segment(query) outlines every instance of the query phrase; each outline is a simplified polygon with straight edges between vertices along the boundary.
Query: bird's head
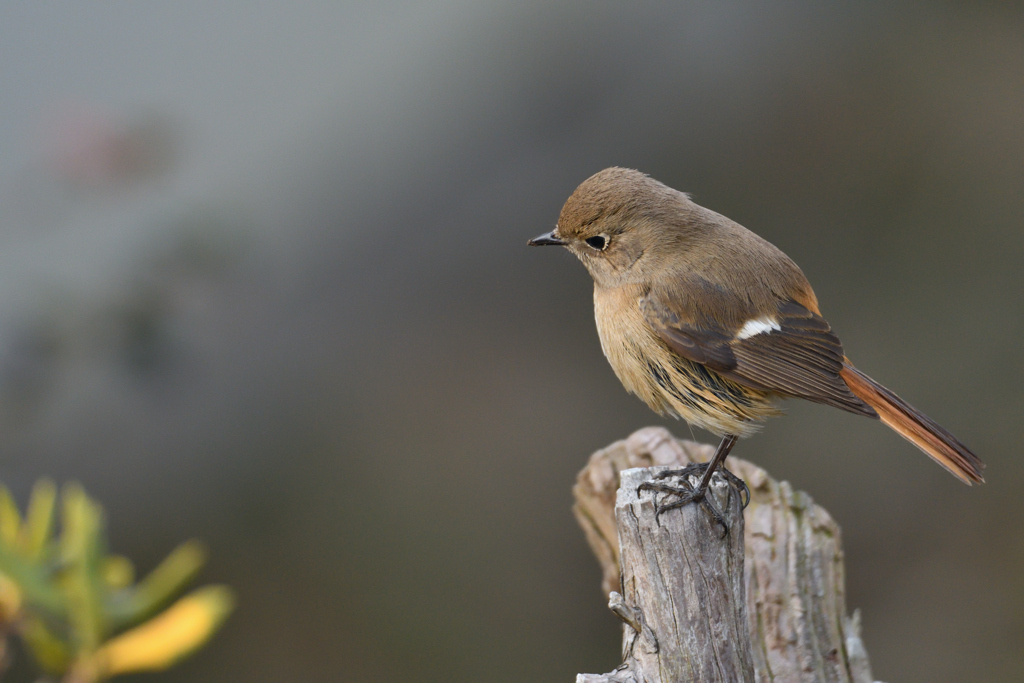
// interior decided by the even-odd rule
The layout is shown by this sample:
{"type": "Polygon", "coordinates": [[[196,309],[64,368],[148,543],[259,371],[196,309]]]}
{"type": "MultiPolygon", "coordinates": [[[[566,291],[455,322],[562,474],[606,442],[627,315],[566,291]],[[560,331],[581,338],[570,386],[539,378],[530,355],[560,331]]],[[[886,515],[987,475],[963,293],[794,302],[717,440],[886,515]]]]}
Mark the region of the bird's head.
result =
{"type": "Polygon", "coordinates": [[[694,233],[691,207],[695,207],[685,194],[672,189],[636,170],[612,167],[591,176],[576,189],[563,206],[555,230],[530,240],[530,246],[556,245],[563,246],[579,257],[599,287],[612,287],[645,280],[647,274],[673,253],[677,255],[693,241],[694,233]]]}

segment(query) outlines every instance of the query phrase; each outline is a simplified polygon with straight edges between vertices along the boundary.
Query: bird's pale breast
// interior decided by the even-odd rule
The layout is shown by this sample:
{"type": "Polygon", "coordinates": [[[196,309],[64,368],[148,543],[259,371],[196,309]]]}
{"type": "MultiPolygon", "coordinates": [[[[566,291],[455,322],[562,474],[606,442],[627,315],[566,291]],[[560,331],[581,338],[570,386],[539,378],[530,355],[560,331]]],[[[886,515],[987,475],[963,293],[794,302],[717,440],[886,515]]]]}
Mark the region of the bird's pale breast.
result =
{"type": "Polygon", "coordinates": [[[674,353],[660,339],[644,318],[639,303],[644,293],[636,285],[614,288],[594,287],[595,317],[603,352],[623,386],[658,413],[676,416],[719,435],[732,434],[745,437],[757,431],[762,421],[779,413],[770,394],[742,386],[674,353]]]}

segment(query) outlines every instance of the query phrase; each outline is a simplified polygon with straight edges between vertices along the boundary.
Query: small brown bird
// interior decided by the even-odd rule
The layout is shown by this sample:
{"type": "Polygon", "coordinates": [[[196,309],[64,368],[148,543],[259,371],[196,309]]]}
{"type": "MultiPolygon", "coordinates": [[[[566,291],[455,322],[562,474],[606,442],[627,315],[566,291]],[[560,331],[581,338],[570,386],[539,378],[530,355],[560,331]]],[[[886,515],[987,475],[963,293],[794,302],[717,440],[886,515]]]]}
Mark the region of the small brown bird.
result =
{"type": "Polygon", "coordinates": [[[846,356],[841,343],[821,314],[813,290],[798,266],[775,246],[727,218],[692,202],[688,196],[632,169],[608,168],[583,181],[564,204],[555,230],[528,241],[530,245],[563,245],[580,259],[594,279],[595,315],[602,349],[623,385],[657,412],[675,416],[724,437],[698,485],[683,502],[700,501],[713,473],[739,437],[750,436],[768,418],[780,414],[775,399],[797,397],[883,421],[965,483],[982,482],[983,464],[967,447],[939,425],[854,367],[846,356]]]}

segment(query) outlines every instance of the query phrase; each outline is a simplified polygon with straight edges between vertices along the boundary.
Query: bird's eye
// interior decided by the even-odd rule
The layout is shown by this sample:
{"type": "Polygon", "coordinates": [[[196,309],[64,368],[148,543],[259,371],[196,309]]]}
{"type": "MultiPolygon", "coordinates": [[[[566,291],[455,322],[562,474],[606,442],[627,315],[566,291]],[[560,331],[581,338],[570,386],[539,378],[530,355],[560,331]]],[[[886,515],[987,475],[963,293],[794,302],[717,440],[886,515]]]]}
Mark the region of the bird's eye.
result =
{"type": "Polygon", "coordinates": [[[607,240],[605,236],[601,235],[590,237],[584,240],[587,245],[597,250],[601,251],[605,249],[607,245],[607,240]]]}

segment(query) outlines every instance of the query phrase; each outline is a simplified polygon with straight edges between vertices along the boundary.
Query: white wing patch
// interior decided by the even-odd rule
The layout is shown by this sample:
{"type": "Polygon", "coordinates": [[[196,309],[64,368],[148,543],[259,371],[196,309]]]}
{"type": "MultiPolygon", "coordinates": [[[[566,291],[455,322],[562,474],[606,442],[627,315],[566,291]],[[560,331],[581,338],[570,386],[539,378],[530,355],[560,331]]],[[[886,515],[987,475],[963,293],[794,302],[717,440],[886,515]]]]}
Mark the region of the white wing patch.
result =
{"type": "Polygon", "coordinates": [[[775,319],[768,317],[748,320],[737,334],[736,338],[741,340],[749,338],[762,333],[766,334],[772,331],[780,331],[781,327],[775,319]]]}

